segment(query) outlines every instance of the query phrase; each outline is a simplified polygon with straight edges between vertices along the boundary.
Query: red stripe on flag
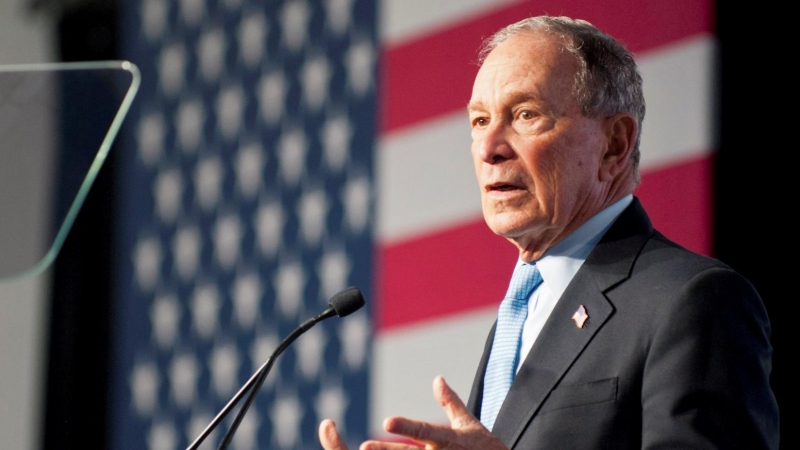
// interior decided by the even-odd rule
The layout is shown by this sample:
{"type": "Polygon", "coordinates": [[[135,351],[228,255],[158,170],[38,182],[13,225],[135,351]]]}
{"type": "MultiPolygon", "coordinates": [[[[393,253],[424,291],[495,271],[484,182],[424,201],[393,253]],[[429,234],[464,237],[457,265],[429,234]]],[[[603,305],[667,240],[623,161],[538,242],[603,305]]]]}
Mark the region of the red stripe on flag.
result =
{"type": "Polygon", "coordinates": [[[677,0],[673,2],[644,2],[637,0],[620,0],[612,5],[591,0],[536,0],[514,5],[402,44],[384,49],[381,70],[381,128],[384,133],[465,108],[471,93],[473,81],[477,71],[477,50],[483,40],[504,26],[529,16],[538,14],[565,15],[586,19],[624,42],[632,52],[639,52],[701,33],[713,32],[714,13],[712,0],[677,0]]]}
{"type": "Polygon", "coordinates": [[[395,326],[439,317],[497,303],[504,294],[517,258],[517,250],[503,238],[493,234],[481,218],[464,225],[405,243],[381,248],[379,258],[381,265],[377,287],[381,301],[377,308],[377,328],[381,330],[395,326]]]}
{"type": "Polygon", "coordinates": [[[642,182],[634,194],[640,199],[656,228],[669,238],[696,252],[707,255],[713,255],[713,166],[714,158],[713,154],[643,174],[642,182]]]}
{"type": "MultiPolygon", "coordinates": [[[[380,330],[437,318],[478,308],[497,304],[503,295],[517,259],[517,249],[504,239],[493,234],[481,218],[461,226],[402,243],[379,248],[380,267],[376,289],[382,302],[376,306],[376,328],[380,330]]],[[[643,174],[642,183],[636,192],[656,227],[668,237],[696,252],[711,254],[712,163],[713,157],[707,156],[643,174]]]]}

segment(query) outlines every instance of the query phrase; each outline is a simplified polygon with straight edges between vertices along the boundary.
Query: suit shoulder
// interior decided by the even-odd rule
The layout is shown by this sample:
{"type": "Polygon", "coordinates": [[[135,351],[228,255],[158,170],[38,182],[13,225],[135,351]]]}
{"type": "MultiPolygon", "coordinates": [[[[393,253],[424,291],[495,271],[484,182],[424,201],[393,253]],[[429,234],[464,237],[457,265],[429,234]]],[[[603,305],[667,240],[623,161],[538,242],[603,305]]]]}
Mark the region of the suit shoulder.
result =
{"type": "Polygon", "coordinates": [[[669,239],[659,232],[655,230],[653,234],[643,245],[632,268],[631,277],[647,274],[660,277],[682,283],[701,275],[740,278],[745,281],[744,277],[728,265],[717,259],[694,252],[669,239]]]}

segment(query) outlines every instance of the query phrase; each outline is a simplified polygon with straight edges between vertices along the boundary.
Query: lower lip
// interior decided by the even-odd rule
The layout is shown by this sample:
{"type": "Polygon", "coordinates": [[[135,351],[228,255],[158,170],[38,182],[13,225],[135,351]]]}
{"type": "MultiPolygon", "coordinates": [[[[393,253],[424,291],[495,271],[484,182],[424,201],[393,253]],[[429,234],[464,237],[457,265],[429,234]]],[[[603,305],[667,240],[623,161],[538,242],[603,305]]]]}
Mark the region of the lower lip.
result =
{"type": "Polygon", "coordinates": [[[518,196],[527,191],[517,188],[514,189],[500,190],[491,190],[487,191],[487,196],[494,198],[500,199],[518,196]]]}

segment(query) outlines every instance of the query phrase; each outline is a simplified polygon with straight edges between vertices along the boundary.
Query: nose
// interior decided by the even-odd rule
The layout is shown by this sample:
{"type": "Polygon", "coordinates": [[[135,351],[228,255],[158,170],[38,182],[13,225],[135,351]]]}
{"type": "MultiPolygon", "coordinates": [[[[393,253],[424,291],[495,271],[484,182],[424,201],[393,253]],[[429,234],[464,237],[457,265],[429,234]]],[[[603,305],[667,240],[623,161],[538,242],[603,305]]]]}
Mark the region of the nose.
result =
{"type": "Polygon", "coordinates": [[[473,147],[474,157],[488,164],[497,164],[512,158],[515,153],[508,139],[509,130],[505,123],[501,121],[495,121],[479,132],[474,136],[473,147]]]}

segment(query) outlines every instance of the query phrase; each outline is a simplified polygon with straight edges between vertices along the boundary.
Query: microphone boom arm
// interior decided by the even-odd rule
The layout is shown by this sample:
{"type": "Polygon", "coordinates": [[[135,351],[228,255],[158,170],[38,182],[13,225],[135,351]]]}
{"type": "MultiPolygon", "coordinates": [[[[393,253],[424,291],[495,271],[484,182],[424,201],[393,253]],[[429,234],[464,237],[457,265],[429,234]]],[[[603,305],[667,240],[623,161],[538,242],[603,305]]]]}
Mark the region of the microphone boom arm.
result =
{"type": "Polygon", "coordinates": [[[331,299],[330,306],[320,314],[304,322],[289,335],[284,340],[262,366],[258,369],[193,442],[188,446],[186,450],[197,450],[202,443],[249,390],[249,396],[238,412],[230,428],[225,435],[218,449],[223,450],[228,446],[234,434],[243,418],[256,396],[278,356],[298,337],[319,322],[323,320],[337,315],[343,317],[361,308],[365,303],[362,295],[358,289],[351,286],[338,293],[331,299]]]}
{"type": "Polygon", "coordinates": [[[255,383],[249,394],[224,437],[217,450],[223,450],[227,448],[231,441],[241,421],[258,393],[278,355],[279,355],[298,337],[319,322],[337,314],[333,307],[329,307],[319,315],[303,323],[289,335],[273,353],[273,354],[255,376],[255,383]]]}

